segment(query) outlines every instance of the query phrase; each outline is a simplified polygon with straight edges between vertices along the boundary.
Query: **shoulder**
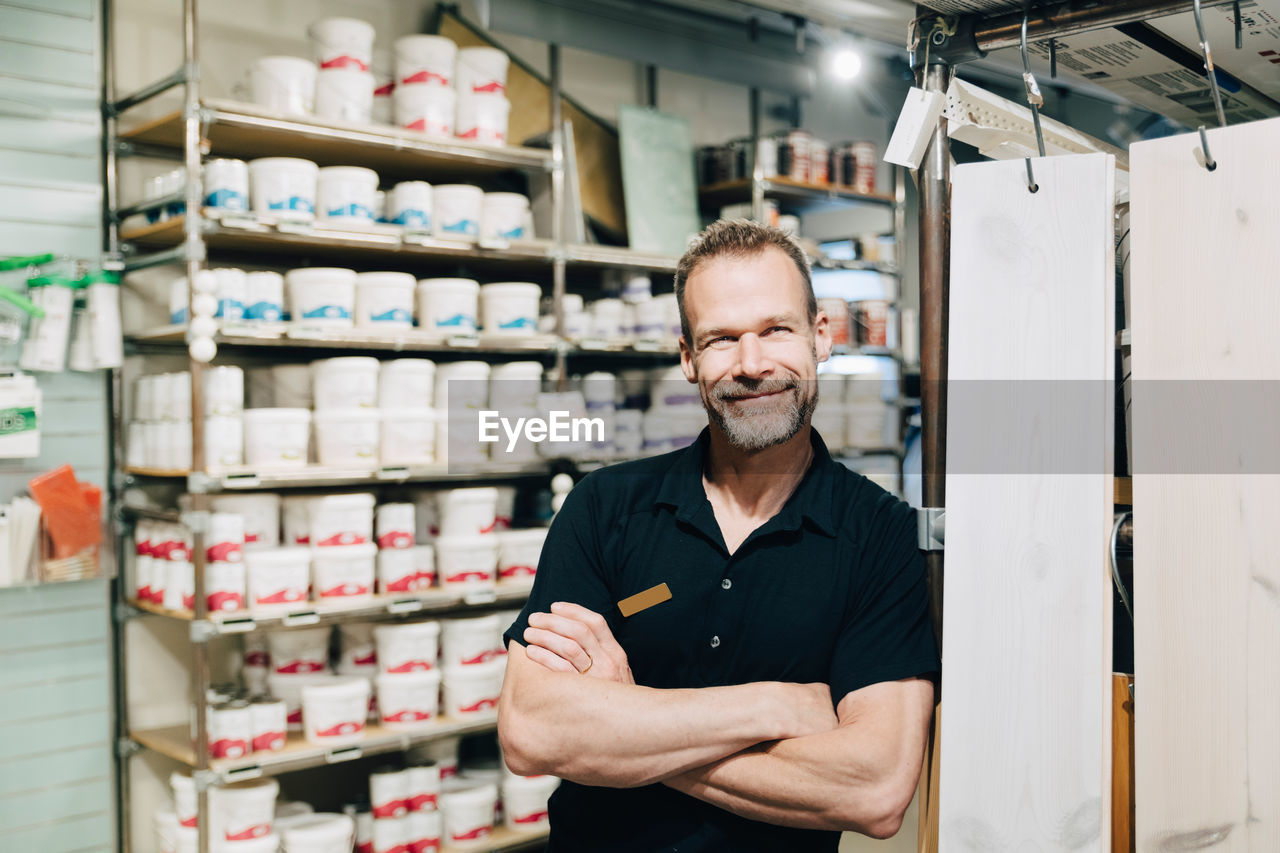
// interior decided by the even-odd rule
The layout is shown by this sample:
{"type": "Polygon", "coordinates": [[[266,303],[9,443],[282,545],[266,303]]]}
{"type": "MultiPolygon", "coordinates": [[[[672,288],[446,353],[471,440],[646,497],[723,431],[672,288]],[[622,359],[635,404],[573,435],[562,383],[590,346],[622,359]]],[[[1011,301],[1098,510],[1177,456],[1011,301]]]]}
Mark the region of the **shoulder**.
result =
{"type": "Polygon", "coordinates": [[[840,532],[863,544],[900,540],[909,537],[914,541],[916,521],[916,513],[913,507],[868,478],[836,462],[833,471],[832,509],[834,520],[840,532]]]}
{"type": "Polygon", "coordinates": [[[577,483],[569,496],[577,510],[588,514],[605,524],[621,516],[651,508],[657,500],[668,475],[685,450],[679,450],[660,455],[606,466],[589,473],[577,483]]]}

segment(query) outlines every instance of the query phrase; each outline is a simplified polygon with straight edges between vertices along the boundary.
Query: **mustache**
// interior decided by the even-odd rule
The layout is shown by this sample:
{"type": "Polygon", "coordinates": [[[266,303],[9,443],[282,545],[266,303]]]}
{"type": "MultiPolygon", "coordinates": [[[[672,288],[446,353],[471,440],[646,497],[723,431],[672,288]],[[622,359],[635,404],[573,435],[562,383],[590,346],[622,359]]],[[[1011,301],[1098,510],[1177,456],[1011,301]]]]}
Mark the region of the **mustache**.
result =
{"type": "Polygon", "coordinates": [[[711,390],[711,396],[718,401],[725,401],[733,398],[783,392],[797,390],[799,386],[798,380],[794,378],[779,378],[775,379],[743,380],[728,379],[720,381],[711,390]]]}

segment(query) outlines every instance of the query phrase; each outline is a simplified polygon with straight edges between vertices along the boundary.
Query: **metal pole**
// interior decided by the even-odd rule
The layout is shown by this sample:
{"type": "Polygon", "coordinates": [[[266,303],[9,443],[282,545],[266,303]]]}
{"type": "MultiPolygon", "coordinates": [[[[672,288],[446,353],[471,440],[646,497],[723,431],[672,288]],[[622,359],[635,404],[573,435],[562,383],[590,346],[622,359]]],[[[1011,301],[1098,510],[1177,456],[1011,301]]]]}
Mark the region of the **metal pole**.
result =
{"type": "Polygon", "coordinates": [[[552,295],[556,334],[560,339],[556,357],[557,391],[567,390],[567,349],[565,339],[566,331],[564,311],[564,300],[566,284],[566,248],[564,223],[566,202],[565,189],[564,134],[562,112],[562,77],[559,45],[552,43],[548,47],[552,160],[551,184],[552,200],[553,288],[552,295]]]}
{"type": "MultiPolygon", "coordinates": [[[[1032,10],[1028,23],[1028,41],[1039,41],[1051,38],[1062,38],[1088,31],[1142,21],[1147,19],[1193,10],[1193,0],[1108,0],[1104,3],[1082,3],[1077,0],[1067,0],[1032,10]]],[[[1019,12],[991,17],[979,22],[974,28],[974,39],[979,50],[986,51],[1019,45],[1023,14],[1019,12]]],[[[1202,0],[1202,7],[1226,5],[1232,0],[1202,0]]]]}

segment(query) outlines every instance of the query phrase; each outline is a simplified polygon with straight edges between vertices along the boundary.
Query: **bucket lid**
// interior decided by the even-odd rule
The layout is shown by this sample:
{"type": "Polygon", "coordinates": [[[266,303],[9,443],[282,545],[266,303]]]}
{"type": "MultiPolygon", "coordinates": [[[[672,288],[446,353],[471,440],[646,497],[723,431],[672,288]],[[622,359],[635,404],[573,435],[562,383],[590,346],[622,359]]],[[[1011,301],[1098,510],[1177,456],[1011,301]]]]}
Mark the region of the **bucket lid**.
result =
{"type": "Polygon", "coordinates": [[[523,207],[527,207],[531,204],[528,197],[520,193],[504,192],[487,192],[484,196],[484,201],[486,205],[494,204],[499,205],[510,205],[523,207]]]}
{"type": "Polygon", "coordinates": [[[354,834],[354,821],[346,815],[329,813],[316,813],[300,818],[282,831],[283,838],[287,847],[300,843],[305,844],[315,844],[350,839],[354,834]]]}
{"type": "Polygon", "coordinates": [[[312,368],[317,371],[358,369],[356,370],[377,370],[381,364],[376,357],[366,356],[345,356],[318,360],[311,362],[312,368]]]}
{"type": "Polygon", "coordinates": [[[309,696],[314,699],[353,697],[359,695],[367,695],[369,688],[369,681],[362,677],[340,677],[332,679],[329,683],[306,684],[303,688],[304,699],[309,696]]]}

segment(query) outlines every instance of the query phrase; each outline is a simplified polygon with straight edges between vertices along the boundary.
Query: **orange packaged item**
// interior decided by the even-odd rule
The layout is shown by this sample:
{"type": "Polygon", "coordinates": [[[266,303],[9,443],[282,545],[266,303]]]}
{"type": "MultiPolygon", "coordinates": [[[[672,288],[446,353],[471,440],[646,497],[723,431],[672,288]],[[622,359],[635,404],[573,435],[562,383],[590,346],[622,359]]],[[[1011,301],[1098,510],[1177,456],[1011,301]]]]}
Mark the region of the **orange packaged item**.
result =
{"type": "MultiPolygon", "coordinates": [[[[41,507],[44,524],[53,546],[53,558],[61,558],[73,556],[101,542],[102,534],[99,512],[91,508],[85,494],[70,465],[64,465],[29,481],[28,487],[31,495],[41,507]]],[[[96,501],[100,503],[100,489],[96,501]]]]}

